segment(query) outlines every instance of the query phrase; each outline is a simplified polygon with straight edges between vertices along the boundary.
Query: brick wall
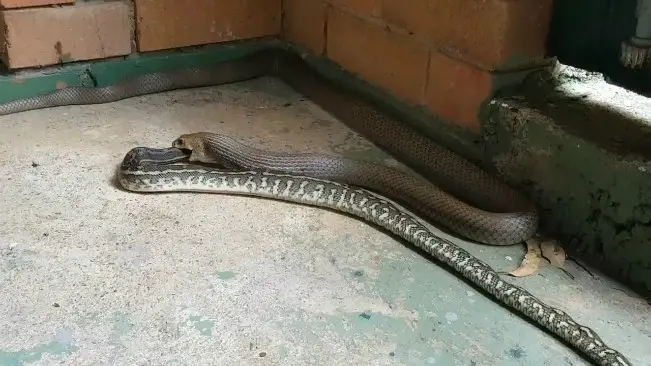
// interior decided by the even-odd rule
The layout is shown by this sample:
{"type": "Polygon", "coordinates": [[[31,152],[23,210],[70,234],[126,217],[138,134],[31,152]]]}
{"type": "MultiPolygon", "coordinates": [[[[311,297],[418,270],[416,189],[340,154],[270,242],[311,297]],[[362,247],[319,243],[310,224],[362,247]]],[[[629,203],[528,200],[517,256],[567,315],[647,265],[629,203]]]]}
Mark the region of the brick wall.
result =
{"type": "Polygon", "coordinates": [[[283,23],[282,36],[288,40],[305,46],[314,52],[324,55],[369,82],[387,90],[402,100],[427,107],[437,115],[441,116],[472,131],[478,131],[480,127],[478,116],[482,103],[488,99],[498,83],[507,78],[509,70],[518,70],[538,62],[545,57],[545,45],[553,0],[411,0],[407,3],[402,0],[283,0],[283,23]]]}
{"type": "Polygon", "coordinates": [[[478,115],[481,106],[490,96],[499,80],[495,71],[502,77],[510,71],[543,59],[552,0],[410,0],[408,6],[401,0],[108,0],[101,1],[69,0],[0,0],[0,59],[11,69],[45,66],[74,61],[92,60],[181,47],[277,35],[327,57],[369,82],[387,90],[402,100],[427,107],[436,114],[475,132],[480,128],[478,115]]]}
{"type": "Polygon", "coordinates": [[[92,60],[127,55],[134,52],[143,52],[275,35],[279,35],[281,19],[281,0],[106,0],[102,1],[70,0],[0,0],[0,60],[11,69],[52,65],[64,62],[92,60]]]}

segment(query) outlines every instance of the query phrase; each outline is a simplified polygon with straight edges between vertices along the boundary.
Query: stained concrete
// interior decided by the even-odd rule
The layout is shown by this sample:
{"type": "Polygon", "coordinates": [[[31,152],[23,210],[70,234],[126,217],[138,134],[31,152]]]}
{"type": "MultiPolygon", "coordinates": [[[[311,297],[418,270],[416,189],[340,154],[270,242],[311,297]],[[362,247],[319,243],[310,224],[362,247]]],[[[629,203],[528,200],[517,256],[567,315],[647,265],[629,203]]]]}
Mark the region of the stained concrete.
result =
{"type": "MultiPolygon", "coordinates": [[[[178,194],[141,195],[122,191],[113,184],[115,169],[126,152],[134,146],[167,146],[181,133],[204,130],[233,134],[264,148],[330,153],[396,164],[393,160],[280,82],[265,78],[231,85],[150,95],[102,105],[61,107],[0,117],[0,173],[3,217],[0,228],[0,365],[100,364],[167,365],[341,364],[412,365],[586,365],[585,361],[560,342],[508,311],[463,281],[394,238],[361,221],[329,211],[277,201],[222,195],[178,194]]],[[[524,286],[547,303],[567,311],[581,323],[593,327],[607,343],[626,354],[635,365],[650,365],[651,324],[649,304],[607,278],[569,261],[566,273],[548,266],[532,277],[508,280],[524,286]]],[[[514,269],[525,252],[522,247],[496,248],[463,242],[438,231],[501,271],[514,269]]]]}

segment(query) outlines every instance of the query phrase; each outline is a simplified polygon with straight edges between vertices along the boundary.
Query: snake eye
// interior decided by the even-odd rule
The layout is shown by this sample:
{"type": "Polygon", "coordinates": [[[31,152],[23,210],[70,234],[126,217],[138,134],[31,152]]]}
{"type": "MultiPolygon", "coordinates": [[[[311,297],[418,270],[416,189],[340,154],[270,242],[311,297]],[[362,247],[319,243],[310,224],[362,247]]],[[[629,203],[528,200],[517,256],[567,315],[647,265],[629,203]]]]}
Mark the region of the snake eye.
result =
{"type": "Polygon", "coordinates": [[[176,147],[180,147],[184,146],[184,140],[183,138],[179,138],[174,142],[173,146],[176,147]]]}

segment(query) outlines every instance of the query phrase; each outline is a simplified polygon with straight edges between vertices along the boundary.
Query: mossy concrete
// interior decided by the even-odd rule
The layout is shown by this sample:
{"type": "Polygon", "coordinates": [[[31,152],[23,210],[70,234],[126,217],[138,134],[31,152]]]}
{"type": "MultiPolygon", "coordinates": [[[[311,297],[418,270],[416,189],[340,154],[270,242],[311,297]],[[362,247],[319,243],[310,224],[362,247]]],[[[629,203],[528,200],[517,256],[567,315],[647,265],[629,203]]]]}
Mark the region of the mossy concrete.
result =
{"type": "MultiPolygon", "coordinates": [[[[646,157],[642,153],[647,141],[639,136],[649,135],[644,125],[629,123],[619,115],[601,115],[599,120],[583,123],[596,108],[579,108],[582,98],[572,97],[571,103],[557,103],[550,109],[547,97],[540,97],[530,90],[545,90],[542,86],[527,90],[520,99],[496,99],[481,112],[486,123],[481,134],[471,133],[432,115],[422,107],[407,105],[398,101],[387,92],[371,85],[326,59],[307,54],[295,46],[273,39],[263,39],[141,55],[93,63],[84,63],[0,77],[0,103],[50,92],[64,85],[105,86],[134,75],[172,68],[207,65],[216,62],[233,60],[264,50],[298,53],[324,78],[346,89],[364,95],[368,101],[397,117],[442,145],[456,151],[488,170],[502,175],[507,181],[531,194],[539,202],[543,212],[542,227],[546,232],[557,234],[572,253],[597,263],[618,277],[643,289],[651,289],[651,257],[649,253],[649,190],[645,185],[648,175],[646,157]],[[604,126],[625,126],[626,134],[618,130],[616,144],[609,140],[611,134],[604,126]],[[634,159],[629,156],[631,152],[638,154],[634,159]]],[[[496,86],[517,83],[529,70],[510,75],[502,75],[494,81],[496,86]]]]}
{"type": "Polygon", "coordinates": [[[648,142],[651,119],[651,103],[645,98],[606,83],[599,75],[565,67],[549,79],[526,82],[516,95],[494,99],[489,106],[490,116],[484,130],[487,155],[494,167],[514,185],[519,186],[533,197],[541,209],[541,230],[559,238],[572,255],[597,265],[644,292],[651,290],[651,169],[648,142]]]}
{"type": "Polygon", "coordinates": [[[552,119],[520,104],[497,100],[495,104],[495,129],[492,135],[494,163],[511,182],[525,187],[542,208],[542,229],[560,237],[572,253],[610,267],[623,277],[651,289],[651,191],[649,184],[651,164],[644,160],[627,160],[603,150],[589,141],[567,133],[557,126],[552,119]]]}

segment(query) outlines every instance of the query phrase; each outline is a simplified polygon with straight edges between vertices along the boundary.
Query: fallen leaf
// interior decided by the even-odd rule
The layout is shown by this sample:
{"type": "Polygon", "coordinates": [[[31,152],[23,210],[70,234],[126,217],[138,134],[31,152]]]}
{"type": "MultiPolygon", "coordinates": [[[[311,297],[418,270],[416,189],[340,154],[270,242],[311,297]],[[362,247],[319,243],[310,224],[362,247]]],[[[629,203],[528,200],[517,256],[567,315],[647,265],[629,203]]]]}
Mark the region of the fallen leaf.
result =
{"type": "Polygon", "coordinates": [[[533,238],[526,241],[527,248],[527,252],[523,260],[518,268],[510,272],[510,275],[517,277],[524,277],[536,273],[539,267],[540,262],[541,258],[541,254],[540,241],[534,238],[533,238]]]}
{"type": "Polygon", "coordinates": [[[564,250],[558,243],[556,240],[546,240],[540,244],[542,256],[548,260],[552,266],[563,269],[564,264],[566,259],[566,254],[564,250]]]}

